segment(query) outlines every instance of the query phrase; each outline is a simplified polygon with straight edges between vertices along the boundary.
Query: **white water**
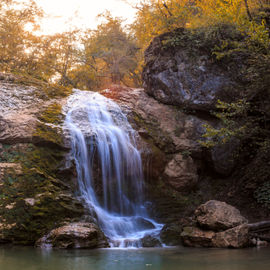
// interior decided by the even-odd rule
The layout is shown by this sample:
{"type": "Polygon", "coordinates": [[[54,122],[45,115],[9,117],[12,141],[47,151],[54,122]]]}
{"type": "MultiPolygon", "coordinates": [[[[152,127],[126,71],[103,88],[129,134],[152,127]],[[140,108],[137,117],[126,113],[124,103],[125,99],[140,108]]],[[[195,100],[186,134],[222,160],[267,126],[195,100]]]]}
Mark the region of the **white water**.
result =
{"type": "Polygon", "coordinates": [[[68,110],[65,123],[71,135],[72,153],[76,166],[78,182],[81,196],[88,206],[93,216],[96,216],[97,222],[105,234],[110,239],[111,247],[140,247],[141,243],[140,239],[149,234],[154,235],[160,231],[161,226],[148,217],[147,212],[144,206],[144,198],[143,194],[144,186],[141,156],[136,145],[135,132],[130,125],[126,117],[122,112],[119,106],[111,100],[97,93],[86,91],[75,90],[69,99],[67,105],[68,110]]]}

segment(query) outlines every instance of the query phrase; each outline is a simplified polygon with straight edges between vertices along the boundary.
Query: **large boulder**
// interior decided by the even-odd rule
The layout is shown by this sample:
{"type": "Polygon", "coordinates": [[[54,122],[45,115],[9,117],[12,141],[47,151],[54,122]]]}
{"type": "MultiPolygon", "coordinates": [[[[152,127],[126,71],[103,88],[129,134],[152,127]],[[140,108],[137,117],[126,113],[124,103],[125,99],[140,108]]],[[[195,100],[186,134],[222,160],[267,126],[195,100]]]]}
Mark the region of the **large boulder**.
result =
{"type": "Polygon", "coordinates": [[[24,86],[10,81],[8,75],[0,81],[0,142],[10,143],[25,142],[31,142],[33,138],[33,134],[37,121],[36,113],[44,106],[44,101],[39,98],[37,94],[38,90],[37,88],[30,86],[24,86]],[[34,105],[39,104],[39,107],[34,105]]]}
{"type": "Polygon", "coordinates": [[[241,215],[239,210],[232,206],[224,202],[213,200],[211,200],[198,207],[195,213],[196,219],[200,227],[216,231],[220,231],[232,228],[248,222],[245,218],[241,215]]]}
{"type": "Polygon", "coordinates": [[[249,246],[249,230],[247,224],[244,224],[239,226],[232,228],[222,232],[216,232],[209,230],[203,230],[199,228],[195,227],[185,227],[181,235],[182,242],[185,246],[194,247],[207,247],[230,248],[241,248],[249,246]]]}
{"type": "Polygon", "coordinates": [[[47,83],[36,81],[32,81],[27,78],[20,77],[16,77],[12,75],[0,73],[0,143],[12,144],[21,143],[31,143],[39,141],[44,141],[46,138],[37,133],[36,129],[41,120],[46,124],[44,120],[40,118],[41,112],[47,109],[51,105],[56,103],[61,104],[65,102],[65,98],[61,96],[61,92],[59,89],[59,96],[52,97],[46,91],[53,91],[53,87],[50,87],[47,83]]]}
{"type": "Polygon", "coordinates": [[[76,223],[71,223],[67,225],[57,228],[53,230],[46,236],[37,241],[36,246],[43,246],[50,245],[55,248],[67,249],[68,248],[103,248],[109,246],[106,238],[103,233],[96,225],[92,223],[87,223],[80,222],[76,223]]]}
{"type": "Polygon", "coordinates": [[[144,87],[149,95],[153,96],[156,99],[165,104],[175,105],[193,110],[208,111],[215,108],[216,103],[218,99],[231,101],[234,97],[232,88],[236,85],[229,70],[214,62],[211,52],[207,46],[200,46],[197,44],[204,44],[205,37],[196,32],[181,28],[169,33],[166,33],[155,38],[145,52],[145,66],[143,72],[144,87]],[[192,37],[198,43],[192,42],[192,37]]]}
{"type": "Polygon", "coordinates": [[[197,222],[197,226],[193,226],[185,227],[182,232],[181,237],[184,245],[192,247],[208,247],[231,248],[241,248],[245,247],[249,245],[249,227],[246,220],[240,213],[236,208],[223,202],[213,200],[207,202],[199,207],[195,212],[195,219],[197,222]]]}
{"type": "Polygon", "coordinates": [[[213,247],[213,239],[215,236],[215,232],[211,231],[205,231],[199,228],[195,227],[185,227],[183,230],[182,234],[181,232],[181,237],[182,241],[185,246],[194,247],[213,247]]]}
{"type": "Polygon", "coordinates": [[[213,245],[214,247],[225,248],[240,248],[247,247],[249,244],[249,229],[247,224],[243,224],[243,225],[238,226],[227,230],[223,232],[219,232],[215,234],[215,236],[213,240],[213,245]]]}

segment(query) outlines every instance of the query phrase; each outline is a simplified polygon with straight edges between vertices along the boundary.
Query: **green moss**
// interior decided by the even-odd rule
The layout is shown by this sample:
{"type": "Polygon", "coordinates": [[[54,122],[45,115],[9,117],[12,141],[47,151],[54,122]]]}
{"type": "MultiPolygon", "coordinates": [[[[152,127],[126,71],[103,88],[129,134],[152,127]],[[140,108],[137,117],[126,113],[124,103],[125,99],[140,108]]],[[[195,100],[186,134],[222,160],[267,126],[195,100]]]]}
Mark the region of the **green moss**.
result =
{"type": "Polygon", "coordinates": [[[62,146],[62,137],[58,130],[63,121],[63,116],[61,113],[61,106],[55,103],[50,105],[39,114],[38,118],[40,122],[37,126],[34,137],[38,138],[36,144],[26,144],[18,150],[8,145],[4,145],[4,149],[9,151],[8,153],[11,157],[5,157],[6,160],[20,163],[22,168],[22,175],[10,172],[4,176],[3,184],[0,188],[0,216],[7,226],[3,233],[5,237],[15,243],[26,244],[32,244],[39,238],[54,228],[61,225],[66,221],[76,221],[83,215],[84,211],[82,204],[71,196],[71,183],[67,183],[66,176],[61,174],[59,169],[66,153],[62,146]],[[30,205],[24,200],[28,198],[34,199],[34,205],[30,205]]]}
{"type": "Polygon", "coordinates": [[[38,116],[38,118],[39,120],[44,122],[47,123],[56,124],[60,124],[63,122],[62,107],[60,104],[54,103],[50,105],[38,116]]]}
{"type": "Polygon", "coordinates": [[[5,224],[14,224],[14,227],[3,230],[4,236],[8,239],[13,239],[13,242],[23,244],[33,244],[39,238],[52,229],[63,224],[66,220],[76,220],[83,215],[83,206],[75,199],[70,196],[68,192],[70,188],[65,182],[65,178],[59,174],[59,165],[63,159],[65,152],[61,151],[56,151],[47,147],[39,147],[34,145],[30,145],[25,152],[21,154],[19,161],[21,162],[23,171],[22,175],[10,174],[6,175],[1,190],[0,203],[2,206],[0,210],[0,216],[5,220],[5,224]],[[35,202],[34,206],[28,205],[25,200],[27,198],[34,198],[35,202]],[[14,207],[10,209],[6,207],[12,205],[14,207]]]}
{"type": "Polygon", "coordinates": [[[231,42],[242,40],[244,38],[244,34],[239,30],[237,29],[235,25],[229,24],[224,24],[223,23],[214,25],[210,27],[191,29],[180,28],[168,34],[164,34],[161,41],[164,49],[177,49],[182,48],[188,51],[191,56],[198,56],[198,51],[202,51],[201,52],[211,56],[217,47],[224,46],[226,40],[226,46],[231,46],[231,42]]]}
{"type": "Polygon", "coordinates": [[[261,186],[256,189],[254,193],[254,197],[256,198],[257,202],[263,204],[265,207],[270,208],[270,181],[264,182],[261,186]]]}
{"type": "Polygon", "coordinates": [[[17,148],[13,146],[8,144],[2,144],[2,149],[0,149],[0,162],[4,162],[11,163],[16,162],[20,154],[17,148]]]}
{"type": "Polygon", "coordinates": [[[62,136],[60,135],[59,134],[59,128],[45,124],[38,124],[36,130],[35,134],[34,132],[34,137],[35,137],[40,141],[54,144],[60,146],[63,144],[62,136]]]}
{"type": "Polygon", "coordinates": [[[20,74],[19,75],[15,75],[15,79],[14,83],[16,83],[22,85],[30,86],[35,87],[37,88],[36,93],[35,93],[37,97],[42,98],[40,99],[48,100],[53,98],[66,97],[70,95],[72,91],[72,87],[67,87],[55,84],[51,84],[43,80],[40,80],[32,77],[28,75],[24,75],[20,74]]]}
{"type": "Polygon", "coordinates": [[[61,125],[63,121],[62,109],[61,105],[57,104],[58,103],[54,103],[50,105],[45,109],[45,110],[41,112],[38,118],[40,121],[37,126],[34,136],[39,140],[41,140],[46,142],[50,142],[57,145],[61,146],[63,143],[59,125],[61,125]]]}

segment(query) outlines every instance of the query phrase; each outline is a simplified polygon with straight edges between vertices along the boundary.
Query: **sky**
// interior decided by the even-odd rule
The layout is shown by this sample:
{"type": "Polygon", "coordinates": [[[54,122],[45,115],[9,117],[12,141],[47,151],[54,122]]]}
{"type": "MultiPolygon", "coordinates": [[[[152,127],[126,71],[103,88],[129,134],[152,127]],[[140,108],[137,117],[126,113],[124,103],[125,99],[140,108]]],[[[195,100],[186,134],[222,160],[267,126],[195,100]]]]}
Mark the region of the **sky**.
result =
{"type": "Polygon", "coordinates": [[[106,10],[109,10],[113,16],[121,17],[125,19],[127,24],[133,22],[136,10],[131,6],[140,2],[139,0],[130,0],[126,1],[120,0],[36,0],[36,2],[45,12],[45,13],[50,16],[44,19],[41,25],[42,28],[41,33],[44,34],[53,34],[58,32],[62,32],[66,30],[70,30],[74,24],[76,26],[79,28],[88,28],[95,29],[97,25],[100,21],[96,18],[98,14],[102,13],[106,10]]]}

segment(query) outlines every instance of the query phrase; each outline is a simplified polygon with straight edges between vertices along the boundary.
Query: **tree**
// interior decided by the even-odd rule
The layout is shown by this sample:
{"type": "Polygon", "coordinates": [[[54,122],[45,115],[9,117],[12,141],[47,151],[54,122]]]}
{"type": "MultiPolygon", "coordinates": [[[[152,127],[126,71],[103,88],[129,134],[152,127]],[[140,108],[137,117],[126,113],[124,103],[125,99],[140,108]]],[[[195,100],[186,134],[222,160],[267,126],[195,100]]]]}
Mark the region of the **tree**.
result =
{"type": "Polygon", "coordinates": [[[250,12],[249,5],[247,0],[244,0],[245,5],[247,14],[250,20],[252,20],[253,19],[251,13],[250,12]]]}
{"type": "Polygon", "coordinates": [[[78,74],[81,81],[77,83],[84,87],[91,85],[96,88],[100,88],[112,83],[122,83],[128,85],[137,85],[139,81],[139,74],[136,73],[137,61],[136,56],[138,48],[134,39],[126,32],[124,30],[121,24],[122,20],[118,18],[114,18],[108,13],[103,16],[106,20],[98,26],[97,30],[88,31],[82,40],[83,48],[81,51],[79,58],[79,64],[71,72],[75,78],[74,74],[78,74]],[[84,72],[88,73],[92,79],[92,83],[88,82],[83,86],[84,72]]]}
{"type": "Polygon", "coordinates": [[[170,31],[178,27],[186,27],[189,22],[191,17],[198,12],[194,1],[190,0],[181,0],[183,1],[175,0],[164,1],[158,0],[143,0],[140,4],[136,6],[137,12],[136,21],[132,27],[133,30],[140,46],[144,49],[148,46],[153,37],[154,37],[165,32],[170,31]]]}
{"type": "Polygon", "coordinates": [[[38,43],[38,38],[28,31],[27,32],[26,26],[30,26],[35,30],[38,26],[38,21],[43,14],[42,10],[38,8],[33,0],[27,1],[4,0],[0,5],[0,69],[3,71],[14,71],[19,70],[23,72],[34,71],[37,64],[37,50],[34,49],[38,43]]]}
{"type": "Polygon", "coordinates": [[[78,47],[80,36],[80,30],[73,30],[66,32],[57,34],[49,36],[45,36],[41,37],[42,48],[41,49],[41,56],[39,60],[41,66],[41,70],[43,74],[48,80],[52,78],[57,81],[61,85],[66,86],[68,85],[75,86],[75,83],[69,75],[70,72],[76,65],[78,61],[78,57],[79,51],[78,47]]]}

